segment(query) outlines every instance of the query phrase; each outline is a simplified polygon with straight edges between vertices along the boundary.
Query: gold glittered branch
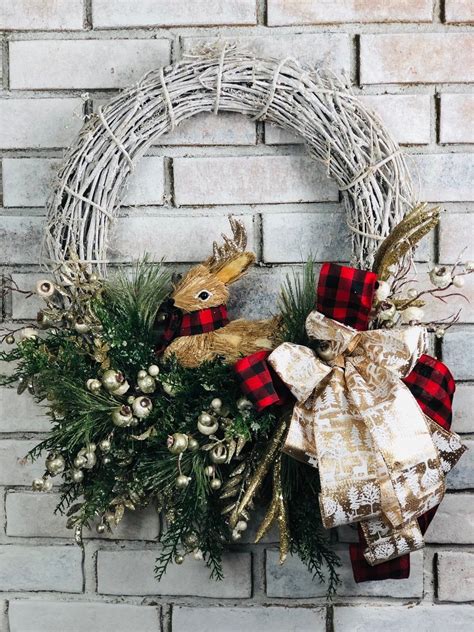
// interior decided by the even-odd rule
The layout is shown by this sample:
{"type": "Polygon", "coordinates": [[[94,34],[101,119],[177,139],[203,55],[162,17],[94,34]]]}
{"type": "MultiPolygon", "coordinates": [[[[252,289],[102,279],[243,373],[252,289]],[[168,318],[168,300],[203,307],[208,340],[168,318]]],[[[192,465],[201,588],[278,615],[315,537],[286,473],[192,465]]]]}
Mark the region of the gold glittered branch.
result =
{"type": "Polygon", "coordinates": [[[439,221],[440,207],[435,207],[428,210],[426,202],[417,206],[393,229],[387,238],[383,241],[376,254],[372,270],[378,275],[379,280],[387,280],[390,275],[390,267],[398,262],[411,250],[415,247],[417,243],[437,225],[439,221]]]}
{"type": "Polygon", "coordinates": [[[275,520],[277,521],[279,530],[279,554],[280,564],[284,563],[288,554],[289,548],[289,536],[288,515],[286,503],[284,498],[281,477],[281,452],[275,462],[273,470],[273,492],[272,499],[265,516],[256,534],[255,543],[259,542],[269,530],[275,520]]]}
{"type": "Polygon", "coordinates": [[[268,443],[265,452],[250,481],[245,493],[239,503],[234,509],[230,518],[230,526],[234,528],[241,514],[252,500],[258,490],[262,486],[263,481],[276,457],[280,451],[286,431],[288,423],[288,413],[282,416],[274,433],[268,443]]]}

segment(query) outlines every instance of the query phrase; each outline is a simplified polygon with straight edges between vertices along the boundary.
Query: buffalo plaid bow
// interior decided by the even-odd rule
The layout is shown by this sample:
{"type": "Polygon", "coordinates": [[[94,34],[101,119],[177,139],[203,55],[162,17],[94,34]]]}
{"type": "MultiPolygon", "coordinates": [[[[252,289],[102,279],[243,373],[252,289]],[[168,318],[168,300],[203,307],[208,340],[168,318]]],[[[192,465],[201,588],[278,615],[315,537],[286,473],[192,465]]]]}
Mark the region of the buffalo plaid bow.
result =
{"type": "MultiPolygon", "coordinates": [[[[377,281],[376,275],[372,272],[358,270],[326,262],[322,267],[317,290],[317,309],[326,316],[359,330],[367,329],[369,316],[377,281]]],[[[449,429],[451,424],[452,410],[452,400],[455,388],[454,380],[448,368],[441,362],[427,355],[422,355],[412,371],[404,381],[416,399],[423,412],[444,428],[449,429]]],[[[361,529],[359,528],[359,544],[350,544],[350,554],[355,582],[375,580],[408,578],[410,570],[410,561],[408,554],[374,566],[369,565],[365,559],[363,553],[366,547],[361,529]]],[[[421,531],[425,532],[436,511],[436,507],[421,516],[418,520],[421,531]]]]}
{"type": "MultiPolygon", "coordinates": [[[[329,263],[325,263],[321,269],[317,291],[317,310],[326,316],[361,331],[367,328],[377,280],[375,273],[329,263]]],[[[444,428],[449,429],[451,424],[452,410],[452,401],[455,385],[449,369],[441,362],[427,355],[422,355],[412,371],[404,381],[416,399],[423,412],[444,428]]],[[[267,351],[261,351],[238,361],[235,367],[243,391],[254,403],[259,411],[270,405],[282,402],[282,395],[278,393],[275,386],[277,377],[266,364],[267,351]]],[[[366,547],[361,529],[359,527],[359,544],[350,544],[350,555],[355,581],[360,582],[372,580],[395,579],[408,578],[410,570],[410,559],[408,554],[374,566],[368,564],[363,554],[366,547]]],[[[418,519],[421,531],[425,532],[436,511],[436,506],[418,519]]]]}

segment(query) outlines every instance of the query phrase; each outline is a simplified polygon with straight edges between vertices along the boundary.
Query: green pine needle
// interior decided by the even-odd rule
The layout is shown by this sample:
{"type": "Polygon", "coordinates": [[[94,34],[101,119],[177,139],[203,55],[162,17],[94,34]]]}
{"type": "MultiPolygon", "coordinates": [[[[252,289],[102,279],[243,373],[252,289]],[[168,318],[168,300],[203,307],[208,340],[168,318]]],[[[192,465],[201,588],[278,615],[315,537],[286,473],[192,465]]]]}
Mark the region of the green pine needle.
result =
{"type": "Polygon", "coordinates": [[[309,342],[305,327],[306,318],[315,307],[316,301],[316,279],[314,269],[314,261],[310,257],[303,269],[302,274],[295,272],[291,275],[287,275],[285,282],[281,290],[279,305],[282,319],[282,338],[286,341],[304,345],[308,345],[309,342]]]}
{"type": "Polygon", "coordinates": [[[131,277],[122,269],[110,280],[105,283],[105,296],[120,313],[126,318],[141,332],[151,331],[156,315],[161,305],[169,294],[171,287],[171,274],[163,267],[162,262],[153,264],[146,257],[135,264],[131,277]]]}

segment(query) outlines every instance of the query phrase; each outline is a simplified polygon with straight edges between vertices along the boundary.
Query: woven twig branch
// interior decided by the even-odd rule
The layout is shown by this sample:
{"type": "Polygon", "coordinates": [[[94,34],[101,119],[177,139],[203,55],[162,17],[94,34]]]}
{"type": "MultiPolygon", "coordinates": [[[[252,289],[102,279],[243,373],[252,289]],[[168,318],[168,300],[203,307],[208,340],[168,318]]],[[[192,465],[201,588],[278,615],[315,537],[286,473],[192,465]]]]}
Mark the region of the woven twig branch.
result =
{"type": "Polygon", "coordinates": [[[353,264],[365,268],[371,267],[379,243],[415,204],[408,168],[397,144],[378,117],[361,103],[338,77],[302,67],[294,60],[260,59],[232,47],[221,50],[209,48],[187,56],[179,63],[148,73],[136,84],[114,98],[87,121],[68,153],[47,206],[48,215],[43,252],[48,263],[56,268],[69,261],[72,255],[106,273],[108,231],[124,193],[127,180],[135,164],[151,145],[181,122],[201,112],[227,111],[265,120],[299,135],[305,140],[311,156],[325,165],[328,177],[333,178],[339,187],[348,225],[352,233],[353,264]]]}

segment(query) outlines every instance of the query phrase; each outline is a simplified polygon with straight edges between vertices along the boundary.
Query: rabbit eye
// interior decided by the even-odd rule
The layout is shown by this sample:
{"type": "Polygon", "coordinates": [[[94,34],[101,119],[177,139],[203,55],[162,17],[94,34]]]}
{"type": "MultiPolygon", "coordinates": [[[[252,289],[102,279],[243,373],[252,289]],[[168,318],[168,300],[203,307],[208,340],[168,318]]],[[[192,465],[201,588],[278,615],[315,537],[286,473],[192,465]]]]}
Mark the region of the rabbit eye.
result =
{"type": "Polygon", "coordinates": [[[209,299],[210,295],[210,293],[206,291],[202,291],[198,294],[198,298],[203,301],[205,301],[209,299]]]}

